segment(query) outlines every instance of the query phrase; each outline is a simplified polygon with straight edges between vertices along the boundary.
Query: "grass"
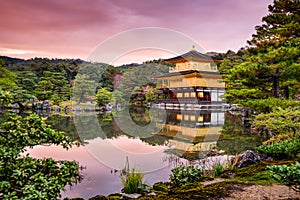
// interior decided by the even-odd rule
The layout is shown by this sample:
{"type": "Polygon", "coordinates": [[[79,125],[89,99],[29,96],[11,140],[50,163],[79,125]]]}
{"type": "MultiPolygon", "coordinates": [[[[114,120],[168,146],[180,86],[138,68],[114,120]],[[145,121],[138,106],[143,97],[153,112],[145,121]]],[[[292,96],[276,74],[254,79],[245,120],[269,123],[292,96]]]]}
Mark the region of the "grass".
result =
{"type": "Polygon", "coordinates": [[[214,165],[212,171],[213,169],[213,173],[214,177],[217,177],[221,175],[224,170],[224,168],[222,164],[218,163],[219,164],[214,165]]]}
{"type": "Polygon", "coordinates": [[[130,170],[129,164],[128,157],[126,157],[126,162],[125,167],[120,174],[123,187],[122,191],[128,194],[138,193],[142,193],[143,189],[143,175],[134,168],[131,168],[130,170]]]}
{"type": "Polygon", "coordinates": [[[121,176],[121,178],[123,186],[123,192],[130,194],[135,193],[139,193],[141,192],[143,183],[142,184],[143,179],[143,175],[139,172],[137,172],[135,168],[133,168],[125,175],[121,176]]]}

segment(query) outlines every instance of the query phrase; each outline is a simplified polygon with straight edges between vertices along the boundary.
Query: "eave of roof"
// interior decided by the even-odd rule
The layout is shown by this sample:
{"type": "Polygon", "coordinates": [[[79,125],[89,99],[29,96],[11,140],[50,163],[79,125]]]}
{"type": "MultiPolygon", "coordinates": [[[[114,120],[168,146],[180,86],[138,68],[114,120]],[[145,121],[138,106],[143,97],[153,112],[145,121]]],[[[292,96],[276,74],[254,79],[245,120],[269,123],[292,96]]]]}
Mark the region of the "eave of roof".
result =
{"type": "Polygon", "coordinates": [[[165,77],[178,76],[186,75],[194,73],[203,74],[221,74],[218,72],[203,71],[193,70],[185,70],[187,71],[182,71],[169,73],[154,77],[155,78],[161,78],[165,77]]]}
{"type": "Polygon", "coordinates": [[[165,59],[166,62],[170,62],[183,61],[190,61],[195,60],[207,62],[213,62],[213,59],[209,56],[205,54],[203,54],[195,50],[192,50],[188,52],[179,56],[167,59],[165,59]]]}

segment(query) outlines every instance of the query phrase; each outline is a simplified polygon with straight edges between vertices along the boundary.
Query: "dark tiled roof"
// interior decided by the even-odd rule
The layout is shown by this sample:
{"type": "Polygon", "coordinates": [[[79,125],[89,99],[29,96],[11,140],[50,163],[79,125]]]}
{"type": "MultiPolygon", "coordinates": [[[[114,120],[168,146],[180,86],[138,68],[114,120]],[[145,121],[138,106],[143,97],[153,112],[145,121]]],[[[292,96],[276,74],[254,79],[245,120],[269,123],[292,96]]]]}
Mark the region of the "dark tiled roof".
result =
{"type": "Polygon", "coordinates": [[[157,78],[168,77],[175,76],[186,75],[194,73],[205,74],[221,74],[218,72],[212,72],[206,71],[190,70],[185,70],[187,71],[182,71],[169,73],[154,77],[157,78]]]}
{"type": "Polygon", "coordinates": [[[195,59],[200,60],[211,62],[213,61],[211,57],[205,54],[203,54],[195,50],[192,50],[188,52],[179,56],[167,59],[165,59],[165,61],[170,62],[178,60],[191,60],[195,59]]]}

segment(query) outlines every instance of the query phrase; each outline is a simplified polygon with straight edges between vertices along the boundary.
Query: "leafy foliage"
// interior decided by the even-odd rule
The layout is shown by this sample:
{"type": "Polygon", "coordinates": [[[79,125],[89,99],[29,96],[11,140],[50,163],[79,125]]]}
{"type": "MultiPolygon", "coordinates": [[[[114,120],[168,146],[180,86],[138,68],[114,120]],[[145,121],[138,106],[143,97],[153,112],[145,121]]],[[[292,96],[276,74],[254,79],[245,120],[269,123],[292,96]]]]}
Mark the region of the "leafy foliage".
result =
{"type": "Polygon", "coordinates": [[[241,102],[242,105],[250,108],[253,112],[260,113],[268,113],[274,111],[279,108],[285,109],[291,107],[300,107],[300,102],[289,99],[281,99],[270,97],[266,99],[254,99],[246,100],[245,102],[241,102]]]}
{"type": "Polygon", "coordinates": [[[183,185],[188,183],[192,183],[200,181],[204,180],[203,179],[203,170],[199,169],[195,166],[191,165],[192,166],[186,166],[182,165],[178,167],[172,169],[172,173],[169,178],[171,182],[175,185],[183,185]]]}
{"type": "Polygon", "coordinates": [[[0,105],[4,105],[9,103],[12,102],[12,96],[10,92],[2,90],[0,86],[0,105]]]}
{"type": "Polygon", "coordinates": [[[0,59],[0,86],[5,89],[6,89],[12,86],[15,86],[15,82],[16,74],[15,74],[7,69],[5,68],[3,60],[0,59]]]}
{"type": "Polygon", "coordinates": [[[50,100],[54,100],[56,104],[57,104],[62,101],[67,100],[70,98],[71,92],[69,83],[65,76],[60,72],[56,72],[44,71],[44,75],[37,84],[36,87],[36,95],[39,99],[44,100],[48,99],[50,100]],[[57,96],[61,97],[59,99],[55,98],[57,96]]]}
{"type": "Polygon", "coordinates": [[[248,41],[250,47],[242,49],[236,54],[232,53],[226,54],[223,62],[220,66],[220,70],[223,74],[224,80],[227,85],[227,90],[225,94],[227,101],[231,103],[236,103],[242,100],[253,99],[264,99],[272,96],[278,98],[281,96],[287,98],[300,92],[300,70],[299,57],[300,51],[299,44],[299,28],[300,30],[299,20],[300,16],[299,9],[300,4],[296,1],[274,0],[273,4],[269,6],[269,14],[262,19],[263,24],[256,27],[256,34],[252,35],[252,40],[248,41]]]}
{"type": "Polygon", "coordinates": [[[279,182],[291,187],[293,189],[298,192],[300,192],[300,163],[298,162],[296,162],[296,163],[289,166],[285,165],[273,166],[268,166],[267,169],[269,169],[271,173],[271,176],[279,182]]]}
{"type": "Polygon", "coordinates": [[[224,170],[224,168],[222,164],[218,163],[217,164],[212,166],[213,173],[214,177],[217,177],[221,175],[221,174],[224,170]]]}
{"type": "Polygon", "coordinates": [[[109,103],[112,102],[112,92],[108,91],[106,88],[102,88],[98,90],[96,95],[95,98],[96,101],[99,106],[104,106],[109,103]]]}
{"type": "Polygon", "coordinates": [[[288,158],[295,157],[296,154],[300,152],[300,141],[299,137],[295,137],[295,138],[287,140],[282,141],[280,142],[276,142],[270,145],[262,145],[258,147],[257,148],[258,151],[267,155],[275,158],[278,159],[288,158]]]}
{"type": "Polygon", "coordinates": [[[22,119],[21,116],[13,115],[8,116],[7,120],[0,125],[0,197],[4,199],[57,199],[60,195],[60,190],[64,189],[65,185],[74,183],[80,180],[80,176],[78,163],[74,161],[56,161],[51,158],[43,159],[36,159],[24,154],[26,152],[26,148],[44,144],[50,144],[61,145],[67,149],[71,147],[72,143],[70,139],[62,132],[58,132],[54,130],[48,125],[39,116],[32,114],[22,119]]]}
{"type": "Polygon", "coordinates": [[[90,98],[88,97],[93,97],[95,94],[95,81],[91,79],[91,77],[85,74],[78,74],[74,82],[73,95],[73,99],[79,104],[88,100],[90,98]]]}
{"type": "Polygon", "coordinates": [[[120,76],[121,72],[120,68],[111,66],[107,66],[106,70],[103,73],[100,78],[98,88],[106,88],[108,91],[112,92],[117,85],[118,85],[117,80],[119,74],[120,76]]]}
{"type": "Polygon", "coordinates": [[[136,171],[135,168],[132,168],[131,171],[127,172],[127,174],[126,175],[121,177],[123,186],[123,191],[126,193],[132,194],[133,193],[139,193],[141,191],[142,185],[143,175],[139,172],[136,171]]]}
{"type": "Polygon", "coordinates": [[[142,87],[145,86],[155,86],[157,81],[153,79],[154,77],[167,73],[168,71],[169,66],[164,64],[158,63],[146,63],[133,68],[130,68],[123,72],[121,81],[117,88],[114,88],[117,90],[121,92],[124,99],[128,102],[133,99],[138,98],[138,101],[142,101],[145,100],[145,94],[141,95],[137,95],[142,93],[142,87]]]}
{"type": "Polygon", "coordinates": [[[293,108],[294,107],[288,107],[290,108],[283,109],[279,108],[273,112],[269,113],[266,114],[262,113],[257,116],[256,117],[253,123],[253,126],[265,131],[266,131],[272,135],[274,135],[292,132],[292,133],[297,134],[299,133],[300,125],[300,111],[297,107],[293,108]]]}

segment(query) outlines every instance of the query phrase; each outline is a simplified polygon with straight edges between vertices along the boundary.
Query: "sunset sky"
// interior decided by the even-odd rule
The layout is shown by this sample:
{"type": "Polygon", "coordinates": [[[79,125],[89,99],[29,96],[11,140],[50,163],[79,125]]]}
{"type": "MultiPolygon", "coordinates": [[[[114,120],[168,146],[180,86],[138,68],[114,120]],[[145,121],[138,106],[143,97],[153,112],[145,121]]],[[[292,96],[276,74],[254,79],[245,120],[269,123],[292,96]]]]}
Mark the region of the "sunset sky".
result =
{"type": "Polygon", "coordinates": [[[78,58],[85,59],[96,46],[108,38],[123,31],[129,30],[134,28],[149,27],[153,27],[166,28],[178,31],[190,37],[203,47],[204,51],[210,51],[225,52],[229,49],[236,51],[241,47],[245,46],[247,41],[255,31],[254,26],[261,24],[261,18],[267,14],[267,6],[272,3],[272,0],[150,0],[53,0],[49,1],[43,0],[0,0],[0,55],[23,58],[39,57],[58,58],[78,58]]]}

